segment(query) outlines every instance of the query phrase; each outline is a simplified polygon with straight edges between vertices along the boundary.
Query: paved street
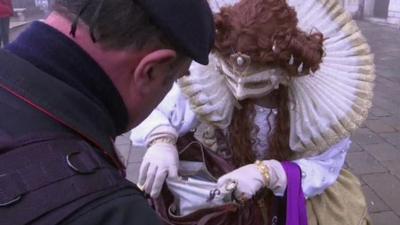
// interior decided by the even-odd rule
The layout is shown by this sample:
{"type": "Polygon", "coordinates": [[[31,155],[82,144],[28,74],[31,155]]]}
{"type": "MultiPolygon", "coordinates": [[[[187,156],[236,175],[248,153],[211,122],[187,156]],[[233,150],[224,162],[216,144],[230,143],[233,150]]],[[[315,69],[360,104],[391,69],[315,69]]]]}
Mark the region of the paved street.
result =
{"type": "MultiPolygon", "coordinates": [[[[373,103],[373,107],[367,120],[363,126],[352,136],[353,144],[345,165],[356,174],[362,182],[364,191],[367,197],[370,212],[375,225],[400,225],[400,30],[388,26],[378,25],[366,22],[359,22],[360,27],[367,38],[375,55],[377,74],[375,93],[373,103]]],[[[135,149],[135,151],[131,151],[130,162],[130,179],[136,180],[138,168],[144,151],[141,149],[135,149]]],[[[122,151],[128,151],[130,148],[129,140],[125,137],[120,137],[117,142],[117,147],[122,151]]],[[[20,30],[15,30],[13,36],[20,30]]]]}
{"type": "Polygon", "coordinates": [[[371,215],[375,225],[400,225],[400,114],[400,31],[390,27],[363,22],[359,22],[360,27],[367,38],[375,55],[376,68],[377,80],[376,78],[375,96],[373,102],[373,107],[364,126],[353,135],[353,145],[347,159],[347,165],[361,180],[364,191],[367,197],[371,215]]]}

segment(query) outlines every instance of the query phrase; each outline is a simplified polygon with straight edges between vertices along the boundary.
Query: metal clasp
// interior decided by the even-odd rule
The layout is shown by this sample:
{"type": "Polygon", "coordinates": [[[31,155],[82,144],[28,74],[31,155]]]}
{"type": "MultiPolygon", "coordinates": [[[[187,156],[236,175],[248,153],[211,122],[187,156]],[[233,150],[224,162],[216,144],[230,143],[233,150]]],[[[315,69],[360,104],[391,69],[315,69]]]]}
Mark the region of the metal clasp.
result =
{"type": "Polygon", "coordinates": [[[83,171],[78,168],[71,162],[71,158],[72,156],[81,154],[83,152],[73,152],[69,154],[66,157],[66,161],[68,166],[74,171],[80,174],[85,174],[83,175],[92,174],[96,172],[96,169],[94,169],[90,171],[83,171]]]}
{"type": "Polygon", "coordinates": [[[22,195],[20,195],[18,196],[12,200],[4,203],[0,203],[0,207],[6,207],[11,205],[21,200],[22,199],[22,195]]]}
{"type": "Polygon", "coordinates": [[[209,198],[208,197],[207,202],[209,202],[213,200],[216,196],[221,194],[221,191],[218,189],[214,189],[210,191],[209,198]]]}
{"type": "Polygon", "coordinates": [[[272,225],[277,225],[278,223],[278,217],[276,216],[275,215],[272,219],[272,225]]]}

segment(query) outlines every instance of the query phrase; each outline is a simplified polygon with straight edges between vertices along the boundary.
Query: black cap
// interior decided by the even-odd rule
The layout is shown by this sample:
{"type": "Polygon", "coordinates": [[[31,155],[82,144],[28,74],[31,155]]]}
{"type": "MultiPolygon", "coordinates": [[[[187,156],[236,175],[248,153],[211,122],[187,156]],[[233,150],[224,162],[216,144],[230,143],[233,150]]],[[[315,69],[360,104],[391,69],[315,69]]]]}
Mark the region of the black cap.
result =
{"type": "Polygon", "coordinates": [[[212,12],[206,0],[137,0],[152,20],[164,33],[174,46],[175,46],[197,62],[203,64],[208,64],[208,55],[214,43],[215,34],[215,30],[212,12]]]}

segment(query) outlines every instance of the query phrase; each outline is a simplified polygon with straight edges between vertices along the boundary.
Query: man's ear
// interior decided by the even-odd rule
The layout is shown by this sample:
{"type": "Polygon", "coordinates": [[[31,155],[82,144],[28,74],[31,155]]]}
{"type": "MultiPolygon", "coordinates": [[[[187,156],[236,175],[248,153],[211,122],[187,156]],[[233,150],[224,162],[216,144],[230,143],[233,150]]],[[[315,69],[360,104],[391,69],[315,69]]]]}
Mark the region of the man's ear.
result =
{"type": "Polygon", "coordinates": [[[165,79],[166,74],[160,74],[154,75],[156,74],[155,70],[173,61],[176,57],[176,51],[168,49],[162,49],[153,51],[145,55],[140,61],[137,65],[136,69],[134,70],[133,79],[130,81],[135,83],[130,85],[142,93],[148,92],[147,88],[153,83],[155,79],[165,79]]]}

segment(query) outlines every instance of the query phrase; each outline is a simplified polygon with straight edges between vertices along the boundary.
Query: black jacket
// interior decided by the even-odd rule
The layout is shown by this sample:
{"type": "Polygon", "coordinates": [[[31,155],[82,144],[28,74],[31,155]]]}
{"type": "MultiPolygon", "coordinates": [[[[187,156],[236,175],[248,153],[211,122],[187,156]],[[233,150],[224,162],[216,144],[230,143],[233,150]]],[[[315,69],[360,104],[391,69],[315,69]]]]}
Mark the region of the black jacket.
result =
{"type": "Polygon", "coordinates": [[[117,157],[112,143],[116,135],[124,130],[127,119],[126,112],[118,93],[99,66],[77,46],[61,34],[44,24],[36,23],[5,50],[0,50],[0,225],[33,224],[37,225],[58,224],[114,224],[159,224],[157,217],[148,205],[144,197],[135,185],[124,179],[122,166],[117,157]]]}

